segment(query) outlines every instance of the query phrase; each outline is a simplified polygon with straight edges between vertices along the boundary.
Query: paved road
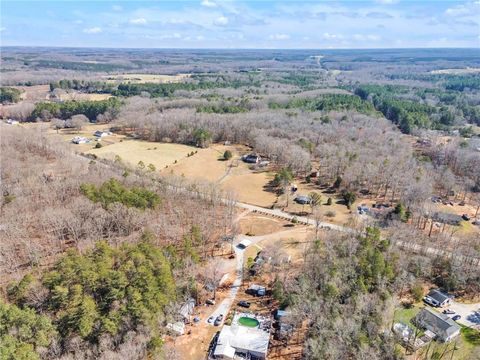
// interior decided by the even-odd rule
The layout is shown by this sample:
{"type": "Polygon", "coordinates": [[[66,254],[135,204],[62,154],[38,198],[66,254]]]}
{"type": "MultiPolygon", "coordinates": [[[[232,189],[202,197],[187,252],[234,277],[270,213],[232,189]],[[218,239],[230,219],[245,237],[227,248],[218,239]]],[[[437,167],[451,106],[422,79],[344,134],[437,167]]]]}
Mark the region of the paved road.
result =
{"type": "MultiPolygon", "coordinates": [[[[455,257],[461,261],[470,263],[480,267],[480,258],[476,257],[457,254],[447,250],[421,245],[417,243],[408,243],[401,241],[395,241],[394,244],[399,247],[413,252],[430,256],[438,256],[455,257]]],[[[316,220],[305,217],[292,215],[279,209],[269,209],[253,205],[240,202],[236,202],[236,206],[242,208],[255,212],[281,218],[290,221],[295,217],[299,223],[316,226],[316,220]]],[[[318,226],[323,229],[328,229],[346,233],[356,233],[355,229],[327,222],[319,222],[318,226]]]]}
{"type": "MultiPolygon", "coordinates": [[[[430,256],[437,256],[454,257],[460,261],[470,263],[474,266],[480,267],[480,258],[476,257],[457,254],[449,250],[422,245],[415,243],[408,243],[396,240],[395,245],[401,248],[408,250],[412,252],[430,256]]],[[[270,209],[258,206],[240,202],[236,202],[235,205],[240,208],[246,209],[250,211],[264,214],[285,219],[285,220],[292,221],[295,217],[299,223],[316,226],[315,220],[305,217],[292,215],[279,209],[270,209]]],[[[323,229],[328,229],[346,233],[354,233],[357,231],[351,228],[327,222],[319,222],[318,226],[323,229]]],[[[194,192],[185,188],[167,184],[167,186],[175,191],[178,191],[192,194],[192,196],[203,196],[197,192],[194,192]]],[[[111,166],[97,160],[97,162],[103,166],[107,167],[111,166]]],[[[228,204],[232,200],[222,199],[220,200],[224,203],[228,204]]],[[[84,156],[78,155],[82,158],[90,160],[84,156]]]]}

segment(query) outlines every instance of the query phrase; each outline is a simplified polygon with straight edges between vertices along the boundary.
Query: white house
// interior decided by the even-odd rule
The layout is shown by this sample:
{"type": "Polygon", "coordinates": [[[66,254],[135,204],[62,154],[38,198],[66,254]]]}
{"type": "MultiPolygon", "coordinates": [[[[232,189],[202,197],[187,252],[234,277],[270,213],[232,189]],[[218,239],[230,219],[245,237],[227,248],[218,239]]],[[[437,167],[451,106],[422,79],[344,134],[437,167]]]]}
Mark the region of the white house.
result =
{"type": "Polygon", "coordinates": [[[71,143],[78,144],[82,144],[89,143],[90,141],[90,140],[84,137],[77,136],[75,137],[71,140],[73,142],[71,143]]]}
{"type": "Polygon", "coordinates": [[[112,135],[112,132],[108,131],[97,130],[96,132],[95,130],[94,136],[100,138],[107,136],[108,136],[112,135]]]}
{"type": "Polygon", "coordinates": [[[451,302],[451,298],[446,294],[440,291],[441,290],[433,289],[435,290],[431,290],[424,298],[424,301],[428,304],[437,307],[443,307],[449,305],[451,302]]]}

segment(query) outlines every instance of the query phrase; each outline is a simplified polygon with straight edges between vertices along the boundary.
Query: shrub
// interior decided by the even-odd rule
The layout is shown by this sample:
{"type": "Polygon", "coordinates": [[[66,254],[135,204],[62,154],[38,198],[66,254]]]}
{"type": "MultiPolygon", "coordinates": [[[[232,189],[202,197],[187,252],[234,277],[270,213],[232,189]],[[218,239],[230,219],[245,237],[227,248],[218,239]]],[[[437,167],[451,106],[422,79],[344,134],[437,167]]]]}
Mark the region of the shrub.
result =
{"type": "Polygon", "coordinates": [[[326,206],[327,205],[332,205],[332,199],[330,196],[327,200],[326,206]]]}
{"type": "Polygon", "coordinates": [[[412,285],[411,292],[413,297],[416,302],[420,301],[423,297],[423,289],[421,285],[421,284],[416,283],[413,287],[412,285]]]}
{"type": "Polygon", "coordinates": [[[342,196],[345,203],[348,209],[350,209],[353,204],[356,200],[356,195],[354,192],[345,190],[345,191],[342,192],[342,196]]]}
{"type": "Polygon", "coordinates": [[[95,146],[96,149],[97,147],[97,149],[102,147],[102,144],[99,142],[97,142],[95,146]]]}
{"type": "Polygon", "coordinates": [[[325,213],[326,218],[327,217],[332,218],[336,216],[336,215],[335,211],[330,211],[332,210],[328,211],[325,213]]]}
{"type": "Polygon", "coordinates": [[[233,156],[232,152],[230,150],[226,150],[223,155],[223,158],[226,160],[230,160],[233,156]]]}

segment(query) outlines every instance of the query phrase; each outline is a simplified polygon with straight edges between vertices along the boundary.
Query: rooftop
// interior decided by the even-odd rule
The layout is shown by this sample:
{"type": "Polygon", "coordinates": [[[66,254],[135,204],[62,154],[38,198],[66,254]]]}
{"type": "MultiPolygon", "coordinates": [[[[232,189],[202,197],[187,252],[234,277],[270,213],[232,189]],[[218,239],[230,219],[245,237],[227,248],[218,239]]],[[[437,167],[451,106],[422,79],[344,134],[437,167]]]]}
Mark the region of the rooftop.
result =
{"type": "Polygon", "coordinates": [[[232,321],[232,326],[225,325],[220,332],[214,352],[214,356],[224,356],[229,358],[233,358],[235,352],[247,352],[267,355],[270,333],[269,319],[265,317],[252,315],[247,313],[236,313],[232,321]],[[255,318],[259,322],[259,326],[255,327],[240,326],[239,319],[243,317],[255,318]]]}
{"type": "Polygon", "coordinates": [[[460,330],[460,326],[448,316],[440,313],[428,308],[424,308],[418,315],[417,313],[416,321],[424,326],[429,324],[429,330],[433,332],[438,336],[442,338],[446,338],[454,334],[460,330]]]}
{"type": "Polygon", "coordinates": [[[437,301],[441,304],[445,301],[449,299],[449,296],[446,294],[438,290],[434,289],[435,290],[431,290],[427,295],[429,297],[437,301]]]}

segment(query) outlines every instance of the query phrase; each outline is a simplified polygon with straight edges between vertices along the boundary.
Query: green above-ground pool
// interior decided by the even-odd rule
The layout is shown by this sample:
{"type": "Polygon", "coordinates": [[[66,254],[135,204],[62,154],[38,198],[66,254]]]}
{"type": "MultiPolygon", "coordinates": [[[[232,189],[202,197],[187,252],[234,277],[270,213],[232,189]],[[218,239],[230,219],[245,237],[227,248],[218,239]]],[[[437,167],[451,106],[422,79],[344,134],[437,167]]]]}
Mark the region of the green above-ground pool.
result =
{"type": "Polygon", "coordinates": [[[253,318],[247,317],[240,317],[238,320],[239,324],[246,327],[254,328],[259,326],[259,321],[253,318]]]}

